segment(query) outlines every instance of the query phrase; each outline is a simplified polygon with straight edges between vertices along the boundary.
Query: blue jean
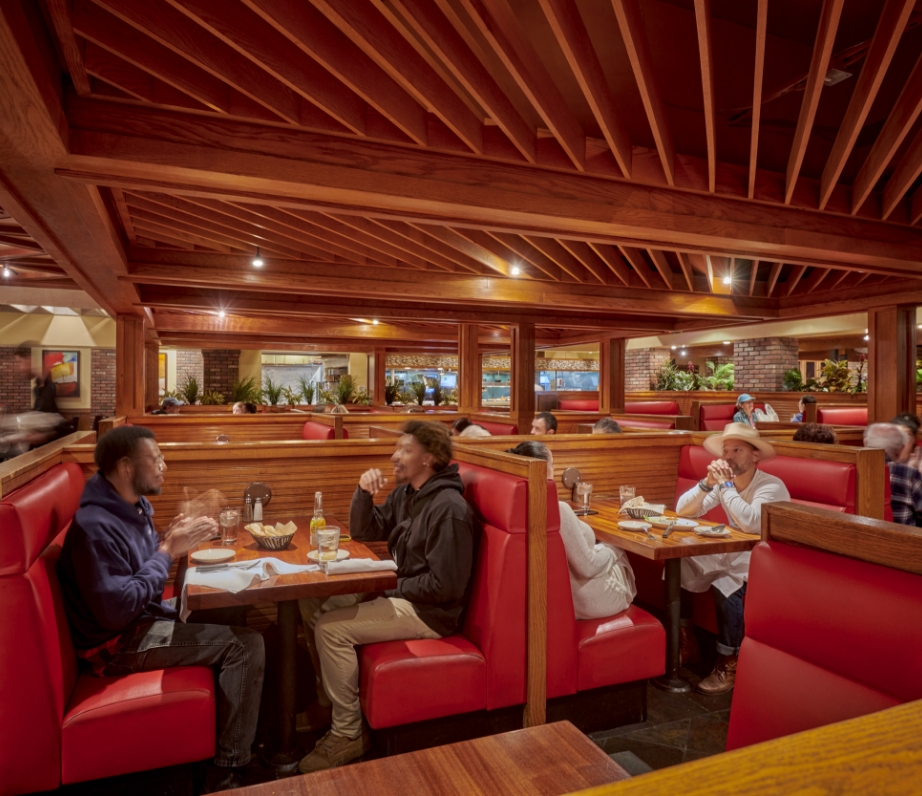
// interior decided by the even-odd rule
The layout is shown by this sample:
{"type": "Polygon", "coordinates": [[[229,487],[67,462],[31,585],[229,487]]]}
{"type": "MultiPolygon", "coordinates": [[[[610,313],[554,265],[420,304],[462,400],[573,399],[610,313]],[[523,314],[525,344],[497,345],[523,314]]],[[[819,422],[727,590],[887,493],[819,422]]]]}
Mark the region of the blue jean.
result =
{"type": "Polygon", "coordinates": [[[246,628],[213,624],[192,624],[162,620],[153,623],[108,662],[104,675],[114,676],[179,666],[202,665],[219,667],[216,697],[217,748],[214,761],[220,767],[244,766],[249,762],[256,731],[265,665],[265,654],[262,636],[258,632],[246,628]]]}
{"type": "Polygon", "coordinates": [[[744,635],[744,598],[748,583],[744,583],[739,589],[728,597],[724,596],[718,589],[712,588],[716,607],[716,617],[718,630],[717,643],[717,652],[722,655],[737,655],[744,635]]]}

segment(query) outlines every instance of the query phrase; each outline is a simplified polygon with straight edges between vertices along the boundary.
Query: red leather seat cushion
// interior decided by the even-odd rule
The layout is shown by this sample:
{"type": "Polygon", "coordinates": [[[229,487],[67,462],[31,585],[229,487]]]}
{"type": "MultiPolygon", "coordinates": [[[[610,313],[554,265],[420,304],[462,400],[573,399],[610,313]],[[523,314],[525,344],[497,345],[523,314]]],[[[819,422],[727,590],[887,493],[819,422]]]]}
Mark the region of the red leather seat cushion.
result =
{"type": "Polygon", "coordinates": [[[676,415],[680,414],[680,410],[678,402],[672,401],[637,401],[625,403],[625,414],[653,414],[676,415]]]}
{"type": "Polygon", "coordinates": [[[518,434],[518,428],[517,424],[506,422],[499,422],[474,419],[471,422],[484,428],[492,435],[496,436],[513,435],[518,434]]]}
{"type": "Polygon", "coordinates": [[[457,634],[439,639],[417,639],[370,644],[362,647],[360,655],[361,682],[360,687],[362,710],[371,727],[377,729],[479,710],[486,709],[487,662],[480,650],[464,636],[457,634]]]}
{"type": "Polygon", "coordinates": [[[215,753],[215,728],[214,677],[211,668],[195,666],[174,668],[114,678],[99,678],[84,674],[79,678],[65,713],[62,728],[62,783],[68,784],[206,759],[215,753]]]}
{"type": "Polygon", "coordinates": [[[817,408],[817,423],[837,425],[867,426],[867,406],[862,407],[853,407],[817,408]]]}
{"type": "Polygon", "coordinates": [[[335,439],[335,430],[333,426],[329,426],[313,421],[307,421],[304,425],[302,431],[302,439],[309,440],[330,440],[335,439]]]}
{"type": "Polygon", "coordinates": [[[665,672],[665,632],[661,623],[648,613],[632,604],[627,610],[613,617],[576,621],[579,655],[578,668],[578,690],[582,691],[600,687],[660,676],[665,672]]]}
{"type": "Polygon", "coordinates": [[[600,409],[598,399],[560,399],[558,409],[563,410],[575,411],[596,412],[600,409]]]}

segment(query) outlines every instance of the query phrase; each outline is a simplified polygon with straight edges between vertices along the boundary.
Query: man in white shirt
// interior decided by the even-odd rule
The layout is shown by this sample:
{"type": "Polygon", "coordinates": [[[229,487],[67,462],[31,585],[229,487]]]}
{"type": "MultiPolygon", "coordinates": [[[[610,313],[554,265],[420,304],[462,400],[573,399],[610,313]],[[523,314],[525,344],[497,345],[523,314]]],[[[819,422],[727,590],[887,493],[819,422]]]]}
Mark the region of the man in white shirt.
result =
{"type": "MultiPolygon", "coordinates": [[[[726,426],[722,434],[708,436],[703,446],[718,458],[709,465],[706,477],[680,497],[675,511],[681,516],[698,517],[719,506],[723,508],[731,525],[747,533],[757,534],[761,532],[761,504],[790,500],[789,492],[781,480],[757,469],[758,463],[772,458],[776,453],[770,443],[762,439],[757,430],[741,423],[731,423],[726,426]]],[[[699,593],[713,587],[717,614],[718,637],[717,644],[718,658],[714,669],[709,676],[698,684],[697,691],[709,695],[725,693],[733,689],[739,648],[744,634],[743,600],[747,587],[750,551],[682,558],[682,588],[699,593]]]]}

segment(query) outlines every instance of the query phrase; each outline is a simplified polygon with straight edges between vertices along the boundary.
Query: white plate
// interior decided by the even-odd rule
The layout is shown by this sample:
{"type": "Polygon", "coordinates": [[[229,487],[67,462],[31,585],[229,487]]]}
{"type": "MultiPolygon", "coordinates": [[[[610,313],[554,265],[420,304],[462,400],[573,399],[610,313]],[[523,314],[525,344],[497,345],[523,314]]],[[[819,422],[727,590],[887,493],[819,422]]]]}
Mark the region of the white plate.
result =
{"type": "MultiPolygon", "coordinates": [[[[346,550],[339,549],[337,552],[337,556],[336,561],[343,560],[349,557],[350,553],[346,550]]],[[[319,562],[319,550],[312,550],[307,553],[307,557],[312,560],[319,562]]]]}
{"type": "Polygon", "coordinates": [[[630,520],[626,520],[618,522],[618,527],[623,530],[632,531],[641,531],[649,529],[651,527],[650,523],[630,520]]]}
{"type": "Polygon", "coordinates": [[[655,528],[662,529],[667,528],[670,523],[674,523],[674,530],[689,530],[698,527],[698,523],[692,519],[684,518],[656,517],[654,516],[646,518],[648,522],[652,524],[655,528]]]}
{"type": "Polygon", "coordinates": [[[235,557],[236,551],[232,549],[222,548],[207,548],[202,550],[196,551],[190,554],[190,558],[197,563],[217,563],[227,561],[235,557]]]}
{"type": "Polygon", "coordinates": [[[700,526],[694,531],[697,535],[705,537],[718,538],[722,538],[731,536],[731,532],[729,528],[724,528],[722,531],[714,532],[712,527],[706,527],[700,526]]]}

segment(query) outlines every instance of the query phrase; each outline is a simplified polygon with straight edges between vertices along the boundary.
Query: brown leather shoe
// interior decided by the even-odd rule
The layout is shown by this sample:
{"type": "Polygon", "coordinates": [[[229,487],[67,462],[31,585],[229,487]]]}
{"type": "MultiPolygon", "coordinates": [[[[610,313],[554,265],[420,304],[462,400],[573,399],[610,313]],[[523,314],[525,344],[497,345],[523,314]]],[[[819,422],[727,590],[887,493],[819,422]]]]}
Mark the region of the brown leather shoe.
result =
{"type": "Polygon", "coordinates": [[[732,690],[734,686],[738,659],[737,655],[728,656],[718,655],[717,661],[713,670],[710,675],[699,683],[696,690],[700,693],[706,695],[717,695],[726,693],[732,690]]]}
{"type": "Polygon", "coordinates": [[[700,652],[695,634],[692,627],[682,625],[679,629],[679,665],[693,664],[700,661],[700,652]]]}
{"type": "Polygon", "coordinates": [[[363,728],[362,734],[357,739],[351,739],[328,732],[318,741],[313,751],[301,760],[299,767],[301,773],[309,773],[336,767],[344,765],[363,756],[370,748],[370,742],[363,728]]]}

